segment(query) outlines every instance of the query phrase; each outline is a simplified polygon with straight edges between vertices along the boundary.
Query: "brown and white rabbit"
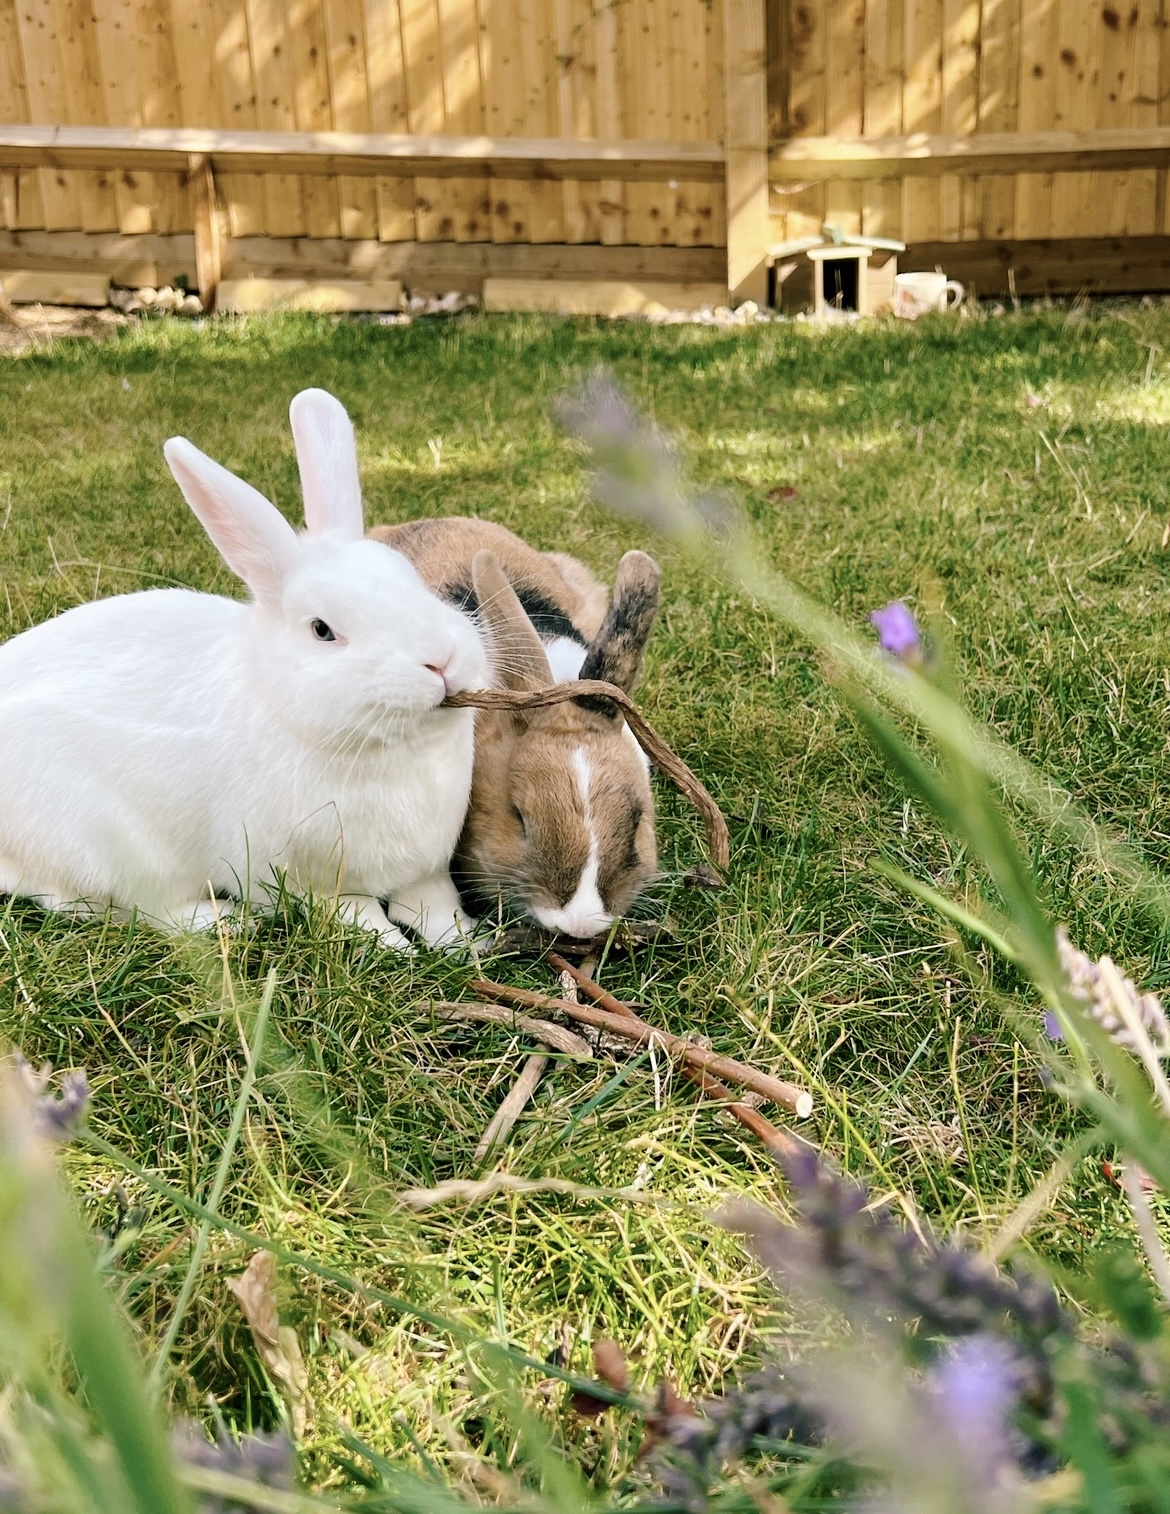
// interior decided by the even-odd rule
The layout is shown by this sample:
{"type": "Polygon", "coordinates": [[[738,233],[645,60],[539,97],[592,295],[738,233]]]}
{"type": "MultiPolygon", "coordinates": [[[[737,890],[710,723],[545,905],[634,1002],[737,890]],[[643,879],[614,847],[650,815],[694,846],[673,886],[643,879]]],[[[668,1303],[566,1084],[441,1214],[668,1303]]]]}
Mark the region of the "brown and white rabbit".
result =
{"type": "MultiPolygon", "coordinates": [[[[469,811],[456,852],[456,865],[469,887],[483,899],[501,898],[548,929],[585,939],[607,930],[657,874],[654,807],[647,760],[611,701],[581,700],[529,711],[477,711],[475,764],[469,811]]],[[[432,591],[475,616],[486,638],[497,684],[512,689],[540,688],[575,678],[604,679],[631,693],[637,682],[659,601],[659,568],[645,552],[629,551],[620,562],[611,596],[585,565],[565,554],[539,552],[504,527],[480,519],[449,517],[374,528],[369,534],[407,556],[432,591]]]]}

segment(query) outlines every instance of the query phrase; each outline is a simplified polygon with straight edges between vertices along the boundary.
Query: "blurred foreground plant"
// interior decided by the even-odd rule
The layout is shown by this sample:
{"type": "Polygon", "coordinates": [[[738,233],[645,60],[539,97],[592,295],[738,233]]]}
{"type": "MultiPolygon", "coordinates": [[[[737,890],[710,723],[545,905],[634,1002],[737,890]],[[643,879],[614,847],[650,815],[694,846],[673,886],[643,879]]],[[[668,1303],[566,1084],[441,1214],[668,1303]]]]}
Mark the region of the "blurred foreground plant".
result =
{"type": "Polygon", "coordinates": [[[941,627],[922,628],[902,601],[872,612],[881,650],[768,566],[743,516],[728,503],[692,495],[674,447],[633,413],[606,373],[595,373],[578,397],[560,408],[563,423],[588,448],[597,500],[653,526],[732,581],[821,651],[832,681],[888,764],[981,863],[993,888],[977,912],[894,867],[880,869],[963,931],[975,933],[1031,981],[1047,1009],[1048,1041],[1033,1016],[1017,1026],[1045,1062],[1051,1088],[1087,1113],[1090,1126],[1066,1156],[1068,1167],[1094,1145],[1114,1144],[1126,1159],[1123,1181],[1150,1270],[1167,1297],[1158,1300],[1132,1253],[1107,1254],[1087,1278],[1062,1281],[1112,1314],[1118,1327],[1104,1343],[1086,1345],[1044,1284],[997,1274],[968,1253],[918,1241],[868,1210],[865,1193],[813,1162],[789,1170],[804,1221],[795,1231],[758,1212],[735,1220],[752,1233],[763,1261],[791,1292],[835,1305],[854,1326],[844,1355],[769,1372],[724,1399],[704,1420],[673,1420],[667,1435],[678,1453],[667,1476],[693,1509],[707,1507],[705,1488],[719,1460],[754,1443],[775,1455],[813,1432],[868,1485],[861,1506],[973,1514],[1032,1505],[1027,1476],[1065,1464],[1080,1477],[1050,1508],[1170,1510],[1170,1363],[1165,1326],[1170,1266],[1141,1182],[1141,1170],[1170,1193],[1170,1089],[1161,1062],[1170,1051],[1165,1013],[1154,996],[1141,993],[1106,956],[1095,962],[1073,948],[1050,916],[1008,816],[1004,797],[1028,804],[1043,822],[1078,843],[1163,924],[1170,924],[1170,886],[964,709],[952,689],[941,627]]]}

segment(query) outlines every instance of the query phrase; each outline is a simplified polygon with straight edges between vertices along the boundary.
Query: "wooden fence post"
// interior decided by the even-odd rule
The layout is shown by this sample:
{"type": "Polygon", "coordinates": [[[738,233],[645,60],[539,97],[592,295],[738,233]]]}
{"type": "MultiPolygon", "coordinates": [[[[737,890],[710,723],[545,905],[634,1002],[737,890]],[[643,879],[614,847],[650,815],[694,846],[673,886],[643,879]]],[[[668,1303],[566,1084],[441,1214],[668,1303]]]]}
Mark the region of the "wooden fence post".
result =
{"type": "Polygon", "coordinates": [[[199,296],[206,312],[214,310],[216,294],[222,275],[222,226],[211,159],[206,153],[191,153],[188,162],[188,176],[194,232],[196,271],[199,296]]]}
{"type": "Polygon", "coordinates": [[[768,106],[764,0],[723,0],[724,62],[728,290],[732,302],[752,299],[763,306],[767,298],[767,251],[771,241],[768,208],[768,106]]]}

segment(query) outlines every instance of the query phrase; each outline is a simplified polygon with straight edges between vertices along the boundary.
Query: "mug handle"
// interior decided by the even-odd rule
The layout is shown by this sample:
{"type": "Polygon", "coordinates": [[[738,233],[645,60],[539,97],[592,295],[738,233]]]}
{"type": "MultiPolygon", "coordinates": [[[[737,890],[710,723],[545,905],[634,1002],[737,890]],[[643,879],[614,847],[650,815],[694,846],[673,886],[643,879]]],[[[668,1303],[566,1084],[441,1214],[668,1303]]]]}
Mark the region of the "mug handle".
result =
{"type": "Polygon", "coordinates": [[[964,286],[956,280],[948,280],[944,286],[942,308],[946,310],[956,309],[963,301],[966,292],[964,286]],[[952,292],[954,296],[953,301],[947,298],[952,292]]]}

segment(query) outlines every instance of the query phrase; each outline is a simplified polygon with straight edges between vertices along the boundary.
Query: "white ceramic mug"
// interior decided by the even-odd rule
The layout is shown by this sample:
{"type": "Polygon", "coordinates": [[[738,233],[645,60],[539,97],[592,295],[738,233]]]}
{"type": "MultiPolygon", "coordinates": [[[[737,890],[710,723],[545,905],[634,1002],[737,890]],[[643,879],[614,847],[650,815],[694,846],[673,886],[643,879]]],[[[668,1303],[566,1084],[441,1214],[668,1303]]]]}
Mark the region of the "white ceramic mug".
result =
{"type": "Polygon", "coordinates": [[[956,308],[965,296],[964,285],[954,280],[948,280],[942,272],[921,271],[896,274],[893,306],[894,314],[905,319],[914,319],[922,315],[956,308]]]}

